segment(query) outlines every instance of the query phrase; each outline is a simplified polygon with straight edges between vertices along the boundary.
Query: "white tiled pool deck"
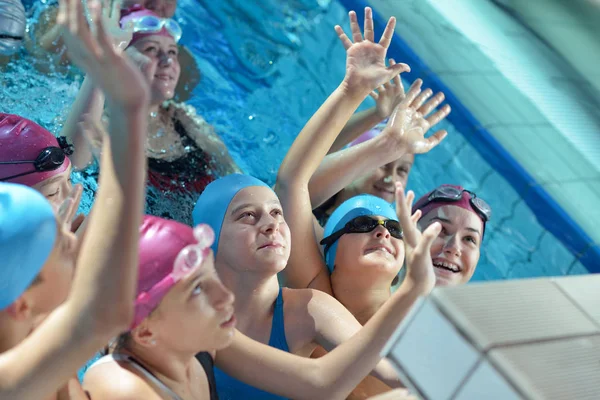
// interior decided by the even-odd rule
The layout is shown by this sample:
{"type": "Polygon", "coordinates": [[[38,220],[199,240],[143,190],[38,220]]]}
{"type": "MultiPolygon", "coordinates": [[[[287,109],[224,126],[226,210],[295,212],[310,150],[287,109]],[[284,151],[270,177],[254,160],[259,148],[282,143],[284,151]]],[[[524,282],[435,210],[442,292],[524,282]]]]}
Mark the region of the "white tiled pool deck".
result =
{"type": "Polygon", "coordinates": [[[472,113],[485,129],[489,131],[586,232],[596,245],[600,244],[600,117],[600,111],[591,94],[592,89],[587,81],[532,33],[491,2],[484,0],[370,0],[370,4],[386,19],[393,15],[398,19],[396,31],[430,68],[472,113]]]}

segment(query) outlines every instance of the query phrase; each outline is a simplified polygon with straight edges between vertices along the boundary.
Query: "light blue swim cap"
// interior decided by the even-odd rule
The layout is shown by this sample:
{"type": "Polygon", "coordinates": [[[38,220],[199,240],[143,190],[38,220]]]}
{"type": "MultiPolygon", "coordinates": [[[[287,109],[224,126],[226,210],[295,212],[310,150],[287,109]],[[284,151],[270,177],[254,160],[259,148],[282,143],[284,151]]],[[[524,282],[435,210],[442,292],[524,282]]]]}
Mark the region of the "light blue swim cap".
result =
{"type": "MultiPolygon", "coordinates": [[[[351,198],[342,203],[330,216],[324,228],[324,238],[343,228],[348,222],[359,216],[380,216],[392,220],[398,221],[397,215],[391,204],[379,197],[367,194],[363,194],[351,198]]],[[[328,250],[325,256],[325,261],[330,273],[334,271],[334,266],[338,244],[337,240],[328,250]]]]}
{"type": "Polygon", "coordinates": [[[258,179],[248,175],[238,174],[231,174],[211,182],[205,189],[200,196],[194,208],[192,216],[194,225],[202,223],[207,224],[212,228],[215,234],[215,240],[211,248],[216,256],[220,238],[221,228],[229,205],[238,192],[248,187],[259,186],[270,188],[267,184],[258,179]]]}
{"type": "Polygon", "coordinates": [[[0,253],[2,259],[0,263],[0,310],[4,309],[13,303],[31,284],[38,275],[53,249],[57,233],[57,223],[51,204],[38,192],[31,188],[24,185],[8,183],[0,183],[0,253]]]}

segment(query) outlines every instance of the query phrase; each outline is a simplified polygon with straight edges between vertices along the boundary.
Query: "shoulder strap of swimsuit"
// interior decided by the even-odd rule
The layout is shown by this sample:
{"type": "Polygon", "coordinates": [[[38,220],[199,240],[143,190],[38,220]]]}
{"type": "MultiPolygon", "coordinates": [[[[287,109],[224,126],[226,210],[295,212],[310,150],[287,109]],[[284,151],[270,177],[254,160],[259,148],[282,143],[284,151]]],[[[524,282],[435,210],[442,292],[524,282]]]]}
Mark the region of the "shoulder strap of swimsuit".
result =
{"type": "Polygon", "coordinates": [[[187,131],[181,122],[181,121],[174,117],[172,118],[173,126],[175,131],[180,137],[184,146],[186,146],[193,142],[192,138],[190,138],[187,131]]]}
{"type": "Polygon", "coordinates": [[[114,360],[128,363],[132,366],[154,384],[162,390],[169,395],[175,400],[184,400],[166,385],[157,377],[149,370],[140,363],[134,358],[128,355],[122,354],[117,354],[112,355],[114,360]]]}
{"type": "Polygon", "coordinates": [[[87,369],[88,370],[97,366],[100,365],[110,362],[115,361],[117,361],[113,354],[107,354],[98,359],[90,365],[87,369]]]}
{"type": "Polygon", "coordinates": [[[282,289],[280,286],[278,296],[275,305],[273,316],[271,334],[269,342],[269,346],[288,352],[289,352],[289,348],[285,334],[284,317],[284,303],[282,293],[282,289]]]}

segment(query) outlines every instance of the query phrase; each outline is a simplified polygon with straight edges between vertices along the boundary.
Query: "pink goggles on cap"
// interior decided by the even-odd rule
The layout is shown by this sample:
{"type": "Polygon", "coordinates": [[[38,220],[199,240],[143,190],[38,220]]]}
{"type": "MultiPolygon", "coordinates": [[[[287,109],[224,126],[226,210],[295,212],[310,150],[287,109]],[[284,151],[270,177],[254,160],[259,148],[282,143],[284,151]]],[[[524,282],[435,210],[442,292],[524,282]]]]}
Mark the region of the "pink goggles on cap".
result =
{"type": "Polygon", "coordinates": [[[180,281],[190,276],[198,270],[210,253],[210,247],[213,243],[215,238],[213,230],[207,224],[201,224],[196,227],[193,232],[197,242],[183,248],[179,253],[174,263],[172,272],[157,283],[148,290],[139,293],[135,301],[135,317],[130,329],[132,329],[144,320],[158,305],[172,287],[180,281]]]}
{"type": "Polygon", "coordinates": [[[182,36],[182,30],[179,24],[174,19],[166,18],[162,18],[152,15],[144,15],[142,16],[136,16],[128,17],[123,27],[127,29],[131,29],[135,37],[131,39],[134,43],[139,35],[145,36],[155,34],[166,34],[174,39],[177,44],[182,36]]]}

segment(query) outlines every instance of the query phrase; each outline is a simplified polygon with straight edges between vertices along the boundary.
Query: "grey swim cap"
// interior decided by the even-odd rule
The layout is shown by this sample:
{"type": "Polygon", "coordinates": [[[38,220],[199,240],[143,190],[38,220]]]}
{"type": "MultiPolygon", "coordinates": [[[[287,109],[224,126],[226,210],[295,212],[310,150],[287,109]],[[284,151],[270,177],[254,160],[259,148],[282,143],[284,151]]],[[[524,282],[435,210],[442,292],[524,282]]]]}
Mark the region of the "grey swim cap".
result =
{"type": "Polygon", "coordinates": [[[21,45],[25,33],[26,25],[26,17],[24,7],[20,0],[0,0],[0,55],[8,56],[17,52],[21,45]]]}

